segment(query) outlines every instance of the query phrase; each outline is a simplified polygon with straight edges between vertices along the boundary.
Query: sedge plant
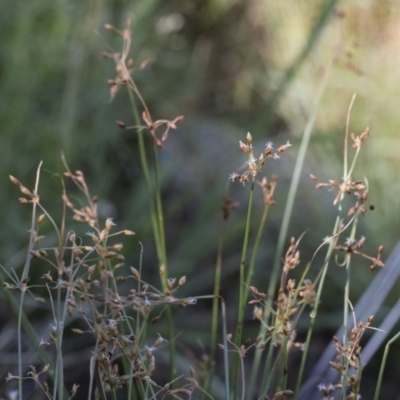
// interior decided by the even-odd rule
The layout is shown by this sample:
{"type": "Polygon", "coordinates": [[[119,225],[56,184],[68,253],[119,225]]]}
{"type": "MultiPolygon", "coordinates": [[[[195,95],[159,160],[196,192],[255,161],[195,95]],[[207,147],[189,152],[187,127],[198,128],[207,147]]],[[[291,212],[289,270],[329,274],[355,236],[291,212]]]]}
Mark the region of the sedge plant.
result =
{"type": "MultiPolygon", "coordinates": [[[[302,267],[301,246],[303,235],[290,239],[280,264],[280,275],[270,283],[253,281],[257,255],[277,184],[277,177],[259,178],[262,168],[271,161],[277,160],[293,145],[288,141],[274,149],[272,142],[267,142],[260,154],[256,154],[256,146],[250,133],[238,145],[247,158],[245,166],[230,175],[231,183],[243,184],[248,192],[247,209],[238,273],[238,303],[235,309],[236,329],[234,334],[227,332],[227,315],[225,302],[220,293],[225,233],[230,213],[239,205],[226,195],[223,208],[223,223],[219,242],[213,294],[180,298],[179,291],[186,283],[186,276],[173,277],[168,261],[158,153],[183,116],[172,119],[155,119],[134,79],[135,64],[129,57],[131,44],[130,19],[122,31],[106,23],[106,29],[122,36],[122,51],[107,51],[103,55],[115,62],[116,76],[108,81],[112,100],[121,88],[128,90],[134,125],[117,120],[117,125],[124,130],[132,129],[137,133],[140,161],[148,197],[149,218],[156,250],[160,280],[159,285],[143,280],[142,255],[146,247],[140,248],[139,266],[127,266],[120,237],[131,240],[135,233],[129,229],[117,229],[112,218],[99,217],[98,198],[92,195],[83,172],[70,169],[64,157],[64,173],[59,178],[61,183],[62,215],[59,223],[46,211],[39,194],[40,164],[33,189],[11,176],[11,181],[22,193],[19,203],[32,206],[32,217],[26,262],[20,275],[4,268],[0,276],[6,296],[18,316],[17,336],[18,348],[18,375],[8,373],[6,381],[18,381],[18,392],[22,400],[24,380],[33,380],[49,400],[69,399],[80,393],[80,382],[66,388],[64,346],[66,326],[70,327],[75,337],[90,336],[93,348],[90,357],[88,390],[81,398],[118,399],[121,392],[126,399],[203,398],[216,399],[213,382],[216,377],[217,351],[223,351],[223,399],[252,399],[257,390],[257,398],[274,399],[299,398],[307,359],[328,271],[334,263],[345,267],[346,281],[343,296],[343,337],[333,339],[337,354],[330,366],[339,373],[340,382],[318,386],[323,399],[359,399],[362,366],[360,341],[366,329],[372,328],[373,315],[363,322],[354,317],[353,327],[349,327],[351,271],[353,257],[360,256],[371,262],[370,270],[384,266],[381,259],[383,248],[379,246],[376,256],[370,256],[362,251],[366,239],[357,233],[358,220],[367,214],[369,189],[367,180],[354,179],[355,167],[362,146],[369,136],[369,128],[358,135],[349,133],[350,105],[344,142],[345,154],[342,180],[332,179],[325,184],[312,174],[317,187],[335,191],[334,203],[338,213],[331,235],[323,240],[311,260],[305,263],[297,282],[291,274],[302,267]],[[203,385],[193,367],[182,374],[177,364],[178,353],[173,318],[174,307],[195,306],[199,300],[212,300],[210,357],[208,379],[203,385]],[[51,320],[47,336],[38,340],[33,337],[34,328],[25,309],[27,296],[46,309],[51,320]],[[23,359],[23,329],[43,362],[41,369],[31,364],[27,374],[23,359]],[[252,342],[243,341],[246,325],[245,312],[251,307],[253,318],[261,323],[259,332],[252,342]],[[164,382],[157,382],[157,353],[168,347],[168,373],[164,373],[164,382]],[[298,325],[306,310],[311,310],[305,343],[297,341],[296,334],[298,325]],[[256,211],[253,200],[261,187],[264,205],[254,238],[252,229],[256,211]],[[57,244],[51,244],[40,231],[45,220],[54,229],[57,244]],[[152,327],[165,317],[169,336],[154,335],[152,327]],[[300,365],[292,372],[288,356],[293,351],[302,351],[300,365]],[[245,362],[254,350],[255,354],[249,386],[245,362]],[[31,266],[34,261],[45,267],[39,277],[32,277],[31,266]],[[326,247],[326,255],[321,265],[316,266],[315,255],[326,247]],[[289,386],[288,374],[297,374],[295,387],[289,386]],[[318,269],[317,277],[312,281],[308,275],[311,268],[318,269]],[[344,198],[352,198],[351,207],[345,209],[344,198]],[[145,134],[150,135],[151,149],[146,148],[145,134]],[[356,150],[350,163],[349,158],[350,144],[356,150]],[[217,333],[221,318],[222,337],[217,333]],[[266,361],[260,368],[261,354],[266,361]],[[69,190],[78,192],[71,196],[69,190]]],[[[317,110],[307,129],[309,139],[317,110]]]]}

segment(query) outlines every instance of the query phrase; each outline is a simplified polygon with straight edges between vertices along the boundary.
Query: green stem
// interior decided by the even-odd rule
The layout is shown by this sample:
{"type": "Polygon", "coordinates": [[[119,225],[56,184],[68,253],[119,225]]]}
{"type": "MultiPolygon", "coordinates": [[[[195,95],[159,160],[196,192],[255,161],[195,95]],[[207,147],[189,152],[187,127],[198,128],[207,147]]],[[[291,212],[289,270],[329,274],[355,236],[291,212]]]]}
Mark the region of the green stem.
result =
{"type": "MultiPolygon", "coordinates": [[[[250,228],[254,194],[254,177],[252,180],[250,192],[249,197],[248,207],[245,230],[243,246],[241,259],[240,264],[240,280],[239,299],[238,320],[235,341],[236,346],[239,347],[241,346],[242,336],[242,331],[243,327],[246,296],[245,275],[245,269],[246,259],[248,247],[248,243],[250,228]]],[[[237,353],[233,366],[234,397],[235,400],[237,398],[238,368],[239,359],[239,355],[237,353]]]]}
{"type": "MultiPolygon", "coordinates": [[[[254,272],[256,258],[261,240],[269,210],[269,204],[265,204],[264,208],[256,238],[254,247],[253,249],[246,281],[246,287],[250,287],[252,277],[254,272]]],[[[252,399],[255,386],[255,384],[257,377],[256,371],[252,370],[252,374],[251,374],[247,392],[248,392],[248,398],[252,399]]],[[[246,302],[247,300],[247,291],[246,293],[246,302]]]]}
{"type": "Polygon", "coordinates": [[[381,364],[379,373],[376,387],[374,396],[374,400],[378,400],[382,383],[383,375],[387,360],[387,359],[389,352],[390,347],[394,342],[400,338],[400,333],[399,331],[396,335],[389,340],[385,347],[385,349],[381,364]]]}
{"type": "Polygon", "coordinates": [[[161,188],[159,176],[158,153],[157,147],[153,144],[154,153],[155,187],[154,191],[155,195],[156,211],[158,228],[159,238],[159,242],[161,259],[161,263],[164,267],[164,274],[162,275],[163,287],[164,291],[166,290],[167,286],[168,273],[167,268],[167,258],[165,236],[165,231],[163,210],[162,206],[161,193],[161,188]]]}
{"type": "MultiPolygon", "coordinates": [[[[24,301],[26,290],[22,290],[22,283],[26,280],[26,285],[28,285],[29,272],[32,255],[30,253],[34,246],[35,240],[35,230],[36,214],[37,202],[35,198],[32,205],[32,215],[30,233],[29,244],[26,258],[22,275],[20,283],[21,287],[21,295],[18,314],[17,338],[18,342],[18,375],[22,378],[22,332],[21,325],[22,327],[23,309],[24,301]]],[[[38,187],[39,185],[40,171],[42,163],[41,161],[37,169],[35,185],[34,195],[38,196],[38,187]]],[[[22,395],[22,379],[20,379],[19,382],[19,394],[22,395]]]]}
{"type": "MultiPolygon", "coordinates": [[[[312,132],[318,112],[320,102],[328,82],[334,57],[332,58],[320,85],[311,114],[304,129],[303,136],[295,166],[282,221],[276,251],[273,267],[268,287],[268,294],[267,305],[263,316],[264,324],[267,324],[270,318],[270,312],[272,305],[280,271],[281,258],[283,251],[292,214],[295,197],[299,183],[308,147],[312,132]]],[[[251,379],[255,381],[261,360],[262,350],[257,350],[254,359],[252,368],[251,379]]],[[[269,369],[264,369],[268,375],[269,369]]],[[[269,357],[266,358],[268,363],[269,357]]]]}
{"type": "MultiPolygon", "coordinates": [[[[297,398],[299,392],[302,379],[304,372],[305,364],[309,349],[311,338],[313,331],[320,302],[321,296],[329,266],[329,263],[335,246],[336,240],[332,238],[327,251],[321,276],[316,296],[314,308],[310,315],[310,322],[305,343],[299,371],[295,391],[294,398],[297,398]]],[[[340,218],[338,215],[333,231],[333,236],[337,235],[338,231],[340,227],[340,218]]]]}
{"type": "MultiPolygon", "coordinates": [[[[256,259],[258,252],[259,247],[267,218],[270,206],[269,204],[265,204],[263,212],[258,229],[254,246],[253,248],[246,279],[246,287],[249,287],[254,273],[256,259]]],[[[248,295],[248,290],[245,293],[244,303],[248,302],[247,301],[248,295]]]]}
{"type": "MultiPolygon", "coordinates": [[[[154,153],[155,187],[152,185],[144,141],[143,134],[140,130],[138,134],[140,156],[143,173],[145,178],[148,195],[148,199],[150,206],[150,215],[159,264],[161,274],[161,283],[164,294],[167,289],[167,259],[165,242],[164,223],[160,190],[159,175],[157,147],[153,143],[154,153]]],[[[173,382],[176,367],[175,346],[175,341],[172,316],[171,308],[167,305],[166,310],[168,325],[169,346],[170,364],[170,378],[173,382]]],[[[129,95],[135,120],[138,126],[141,124],[138,109],[132,88],[128,88],[129,95]]]]}
{"type": "MultiPolygon", "coordinates": [[[[161,242],[160,233],[158,227],[156,208],[151,180],[149,167],[146,152],[143,134],[141,131],[138,131],[138,139],[140,158],[143,174],[145,178],[146,186],[148,195],[148,199],[150,210],[150,215],[156,247],[159,265],[163,265],[163,253],[161,250],[161,242]]],[[[132,90],[128,88],[128,92],[130,99],[134,116],[135,121],[137,125],[140,125],[140,119],[138,110],[137,105],[135,101],[134,94],[132,90]]],[[[164,286],[164,280],[162,280],[163,284],[164,286]]]]}
{"type": "Polygon", "coordinates": [[[222,224],[221,231],[219,236],[218,245],[217,258],[215,271],[214,286],[214,296],[212,308],[211,338],[210,351],[210,363],[211,369],[208,381],[207,389],[209,390],[211,386],[213,377],[215,361],[216,357],[217,341],[218,321],[218,317],[219,299],[221,282],[222,266],[222,256],[223,246],[227,224],[227,220],[224,220],[222,224]]]}
{"type": "MultiPolygon", "coordinates": [[[[346,254],[346,279],[344,295],[343,330],[343,346],[347,348],[348,340],[348,332],[349,312],[350,290],[351,266],[351,254],[346,254]]],[[[350,361],[347,357],[345,360],[345,371],[342,375],[341,380],[342,386],[341,395],[344,399],[345,395],[347,386],[346,381],[349,376],[349,363],[350,361]]],[[[353,221],[352,228],[350,235],[350,240],[355,240],[356,230],[358,218],[356,216],[353,221]]]]}

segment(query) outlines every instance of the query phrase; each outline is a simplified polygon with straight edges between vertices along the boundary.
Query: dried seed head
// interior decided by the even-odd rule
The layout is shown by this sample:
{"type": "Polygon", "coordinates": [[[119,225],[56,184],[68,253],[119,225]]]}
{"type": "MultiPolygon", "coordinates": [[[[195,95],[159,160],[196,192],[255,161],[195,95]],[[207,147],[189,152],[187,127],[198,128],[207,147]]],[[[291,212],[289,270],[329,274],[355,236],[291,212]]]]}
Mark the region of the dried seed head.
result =
{"type": "Polygon", "coordinates": [[[37,223],[39,224],[43,222],[46,217],[46,214],[41,214],[37,219],[37,223]]]}
{"type": "Polygon", "coordinates": [[[247,143],[250,145],[253,143],[253,139],[251,134],[250,133],[249,131],[246,136],[247,143]]]}
{"type": "Polygon", "coordinates": [[[74,396],[77,394],[77,390],[79,387],[79,385],[75,384],[73,384],[73,386],[71,390],[71,395],[74,396]]]}
{"type": "Polygon", "coordinates": [[[47,271],[49,272],[43,275],[42,276],[41,278],[46,280],[50,282],[54,281],[53,280],[52,276],[50,275],[50,271],[47,271]]]}
{"type": "Polygon", "coordinates": [[[46,303],[44,299],[45,298],[37,297],[36,296],[35,301],[40,304],[44,304],[46,303]]]}
{"type": "Polygon", "coordinates": [[[124,129],[126,128],[126,124],[122,121],[117,120],[116,123],[119,128],[124,129]]]}
{"type": "Polygon", "coordinates": [[[249,180],[247,175],[240,175],[238,178],[239,182],[243,183],[243,185],[249,180]]]}
{"type": "Polygon", "coordinates": [[[132,266],[131,265],[130,269],[133,276],[136,280],[139,280],[140,279],[140,275],[137,269],[132,266]]]}
{"type": "Polygon", "coordinates": [[[144,60],[140,65],[140,69],[142,70],[146,69],[149,63],[149,62],[148,60],[144,60]]]}
{"type": "Polygon", "coordinates": [[[357,248],[361,248],[364,245],[365,241],[366,238],[363,235],[357,243],[356,246],[357,248]]]}
{"type": "Polygon", "coordinates": [[[257,294],[259,293],[258,289],[256,287],[252,286],[250,286],[250,289],[252,293],[257,294]]]}
{"type": "Polygon", "coordinates": [[[259,307],[255,306],[253,310],[253,318],[258,320],[261,321],[262,321],[263,313],[263,311],[261,307],[259,307]]]}
{"type": "Polygon", "coordinates": [[[153,345],[154,348],[156,348],[162,344],[163,342],[167,342],[166,341],[160,334],[157,335],[159,336],[156,340],[153,345]]]}
{"type": "Polygon", "coordinates": [[[13,176],[11,175],[9,175],[9,176],[11,183],[15,184],[13,185],[21,186],[21,184],[19,180],[13,176]]]}
{"type": "Polygon", "coordinates": [[[179,286],[183,286],[186,282],[186,276],[182,276],[179,280],[179,286]]]}
{"type": "Polygon", "coordinates": [[[370,129],[368,128],[370,127],[366,127],[365,131],[360,135],[360,140],[363,141],[369,136],[370,129]]]}
{"type": "Polygon", "coordinates": [[[245,144],[241,141],[239,141],[239,146],[241,150],[247,154],[251,154],[252,150],[251,151],[251,146],[245,144]]]}
{"type": "Polygon", "coordinates": [[[113,222],[112,218],[107,218],[105,224],[105,229],[108,231],[110,231],[113,225],[114,226],[117,224],[113,223],[113,222]]]}
{"type": "Polygon", "coordinates": [[[4,282],[3,285],[4,288],[5,286],[5,289],[9,290],[13,290],[17,289],[17,286],[9,284],[10,283],[4,282]]]}
{"type": "Polygon", "coordinates": [[[167,283],[167,285],[168,289],[172,290],[175,284],[176,280],[176,278],[168,278],[167,283]]]}
{"type": "Polygon", "coordinates": [[[32,195],[31,191],[22,185],[20,185],[20,188],[19,186],[21,192],[25,195],[30,196],[32,195]]]}
{"type": "Polygon", "coordinates": [[[42,256],[40,252],[35,250],[30,250],[30,254],[37,258],[42,258],[42,256]]]}

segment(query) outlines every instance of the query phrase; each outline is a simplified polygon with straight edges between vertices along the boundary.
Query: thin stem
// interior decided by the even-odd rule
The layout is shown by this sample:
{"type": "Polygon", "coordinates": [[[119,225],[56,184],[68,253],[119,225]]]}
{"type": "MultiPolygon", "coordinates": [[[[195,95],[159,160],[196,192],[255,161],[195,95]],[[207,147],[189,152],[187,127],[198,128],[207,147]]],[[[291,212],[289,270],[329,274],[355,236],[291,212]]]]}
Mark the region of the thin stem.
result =
{"type": "Polygon", "coordinates": [[[215,364],[217,344],[218,318],[219,298],[221,282],[222,266],[222,258],[223,246],[227,224],[226,218],[222,223],[221,230],[218,241],[217,259],[216,263],[214,283],[214,296],[212,308],[211,336],[210,351],[210,362],[211,370],[209,375],[207,389],[210,390],[211,385],[215,368],[215,364]]]}
{"type": "MultiPolygon", "coordinates": [[[[253,203],[254,193],[254,177],[252,180],[249,198],[247,215],[245,229],[241,260],[240,263],[240,282],[239,299],[238,320],[236,333],[235,340],[237,347],[240,347],[242,338],[242,332],[244,319],[245,303],[246,299],[245,294],[247,289],[245,285],[245,270],[249,236],[253,203]]],[[[234,395],[235,400],[236,399],[237,393],[238,365],[239,360],[239,356],[236,356],[233,366],[234,395]]]]}
{"type": "MultiPolygon", "coordinates": [[[[254,273],[256,259],[258,252],[259,247],[267,218],[270,206],[269,204],[265,204],[258,229],[250,261],[246,279],[246,287],[249,287],[254,273]]],[[[246,290],[245,294],[244,303],[247,303],[248,293],[246,290]]]]}
{"type": "Polygon", "coordinates": [[[346,121],[346,130],[344,144],[344,172],[343,176],[346,177],[348,176],[348,144],[349,128],[351,111],[356,97],[356,94],[354,93],[351,100],[348,110],[346,121]]]}
{"type": "MultiPolygon", "coordinates": [[[[160,244],[161,242],[156,215],[156,206],[154,201],[153,190],[151,182],[150,172],[148,163],[144,141],[143,133],[140,131],[138,131],[138,139],[140,158],[143,174],[145,178],[146,185],[148,196],[148,200],[150,208],[150,215],[156,247],[157,254],[159,262],[159,266],[163,264],[163,257],[160,244]]],[[[128,87],[128,91],[136,124],[140,124],[140,119],[139,114],[135,100],[132,90],[128,87]]]]}
{"type": "MultiPolygon", "coordinates": [[[[302,357],[295,390],[294,398],[297,398],[299,392],[302,379],[304,372],[305,364],[309,349],[311,338],[313,331],[315,323],[321,296],[329,266],[329,263],[335,246],[336,240],[332,238],[329,245],[325,259],[320,281],[318,285],[318,288],[314,304],[315,304],[314,308],[310,315],[310,322],[305,343],[304,344],[303,356],[302,357]]],[[[340,219],[339,215],[336,219],[335,225],[333,231],[333,236],[337,236],[340,226],[340,219]]]]}
{"type": "MultiPolygon", "coordinates": [[[[344,301],[343,324],[343,346],[347,348],[348,342],[348,333],[349,311],[350,289],[351,267],[351,253],[346,256],[346,279],[344,295],[344,301]]],[[[349,375],[349,364],[350,360],[346,357],[345,363],[346,363],[344,371],[341,378],[342,388],[341,392],[342,396],[345,396],[346,390],[346,380],[349,375]]],[[[356,215],[353,221],[352,227],[349,239],[353,240],[355,239],[357,223],[358,219],[356,215]]]]}
{"type": "MultiPolygon", "coordinates": [[[[22,379],[22,326],[23,308],[26,289],[23,289],[23,285],[28,283],[29,271],[31,259],[32,258],[31,251],[33,249],[35,241],[35,223],[36,219],[37,199],[34,199],[32,206],[32,215],[30,231],[30,236],[28,249],[23,271],[20,283],[21,295],[18,314],[17,336],[18,344],[18,374],[22,379]]],[[[40,177],[40,171],[42,162],[40,162],[37,170],[36,177],[34,192],[34,196],[38,196],[38,189],[40,177]]],[[[22,396],[22,380],[21,378],[18,384],[19,391],[19,395],[22,396]]]]}
{"type": "MultiPolygon", "coordinates": [[[[154,189],[151,180],[144,142],[143,134],[140,130],[138,133],[139,145],[139,150],[143,173],[145,177],[148,195],[148,199],[150,206],[150,213],[159,264],[162,288],[164,293],[167,291],[167,261],[165,241],[164,224],[160,188],[159,177],[158,158],[156,145],[153,143],[154,153],[155,186],[154,189]]],[[[173,325],[171,308],[167,306],[166,311],[168,323],[169,348],[170,362],[171,382],[173,380],[176,367],[175,346],[175,339],[173,325]]],[[[135,100],[132,89],[128,87],[128,91],[136,124],[140,124],[139,112],[135,100]]],[[[137,88],[134,94],[138,94],[137,88]]],[[[143,99],[140,98],[143,105],[143,99]]]]}
{"type": "Polygon", "coordinates": [[[379,398],[380,391],[382,384],[383,375],[387,360],[387,359],[389,352],[390,347],[394,342],[400,338],[400,333],[399,331],[396,335],[389,340],[385,347],[385,349],[381,364],[377,382],[374,396],[374,400],[378,400],[379,398]]]}
{"type": "MultiPolygon", "coordinates": [[[[221,313],[222,325],[223,333],[222,331],[223,355],[224,363],[225,385],[225,399],[230,399],[230,389],[229,370],[230,366],[228,356],[227,325],[226,306],[223,297],[219,296],[217,297],[221,302],[221,313]]],[[[193,298],[197,300],[204,299],[216,298],[212,295],[205,295],[203,296],[197,296],[193,298]]]]}
{"type": "Polygon", "coordinates": [[[158,151],[157,147],[153,144],[154,156],[155,185],[154,194],[155,192],[156,211],[157,217],[160,246],[160,249],[162,264],[164,267],[164,273],[162,276],[163,284],[163,288],[165,291],[168,277],[167,262],[167,258],[165,236],[165,231],[163,211],[162,205],[161,194],[161,189],[159,175],[158,155],[158,151]]]}
{"type": "MultiPolygon", "coordinates": [[[[269,207],[269,203],[264,206],[263,214],[259,226],[255,243],[253,250],[246,281],[246,287],[250,286],[255,266],[256,257],[258,252],[259,244],[260,244],[266,221],[268,215],[269,207]]],[[[248,386],[248,398],[252,398],[254,393],[256,378],[257,380],[257,373],[258,371],[252,368],[249,385],[248,386]]]]}
{"type": "MultiPolygon", "coordinates": [[[[279,275],[281,259],[286,238],[293,209],[294,202],[298,186],[299,186],[300,178],[302,172],[307,150],[318,112],[321,99],[327,85],[334,58],[333,56],[321,82],[312,111],[305,127],[301,144],[299,149],[299,153],[296,162],[285,208],[278,240],[273,267],[268,287],[268,297],[267,301],[268,305],[264,312],[263,319],[266,325],[270,317],[270,311],[274,297],[279,275]]],[[[261,360],[261,355],[262,351],[257,349],[254,359],[252,369],[252,376],[256,376],[261,360]]],[[[266,374],[268,374],[268,369],[264,369],[266,374]]]]}

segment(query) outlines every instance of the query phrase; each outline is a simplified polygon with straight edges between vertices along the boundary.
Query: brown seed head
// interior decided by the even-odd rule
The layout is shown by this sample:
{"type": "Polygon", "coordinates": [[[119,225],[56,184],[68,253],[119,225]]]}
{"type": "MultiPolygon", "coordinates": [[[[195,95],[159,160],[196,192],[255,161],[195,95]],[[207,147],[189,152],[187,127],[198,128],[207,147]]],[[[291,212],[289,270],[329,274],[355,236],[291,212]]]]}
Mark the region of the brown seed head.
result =
{"type": "Polygon", "coordinates": [[[247,154],[251,154],[252,150],[251,151],[251,146],[245,144],[241,141],[239,141],[239,146],[241,150],[247,154]]]}
{"type": "Polygon", "coordinates": [[[250,133],[249,131],[246,136],[247,143],[250,145],[253,143],[253,139],[251,134],[250,133]]]}
{"type": "Polygon", "coordinates": [[[21,186],[21,184],[19,180],[13,176],[11,175],[9,175],[9,176],[11,183],[15,184],[13,185],[21,186]]]}
{"type": "Polygon", "coordinates": [[[125,129],[126,128],[126,124],[122,121],[117,120],[116,122],[117,126],[121,128],[121,129],[125,129]]]}

